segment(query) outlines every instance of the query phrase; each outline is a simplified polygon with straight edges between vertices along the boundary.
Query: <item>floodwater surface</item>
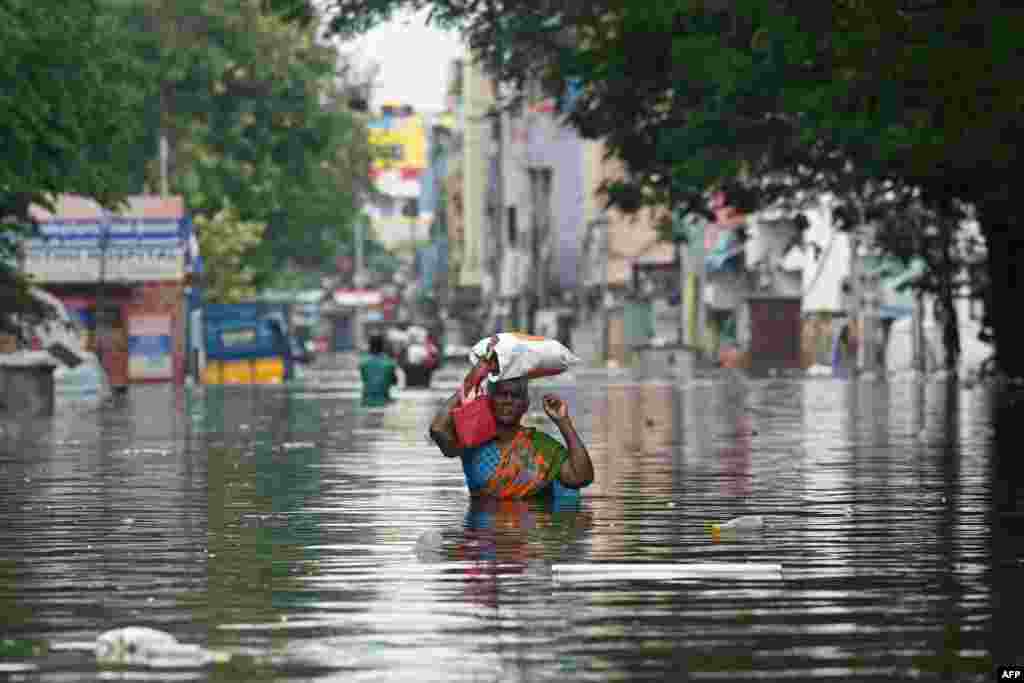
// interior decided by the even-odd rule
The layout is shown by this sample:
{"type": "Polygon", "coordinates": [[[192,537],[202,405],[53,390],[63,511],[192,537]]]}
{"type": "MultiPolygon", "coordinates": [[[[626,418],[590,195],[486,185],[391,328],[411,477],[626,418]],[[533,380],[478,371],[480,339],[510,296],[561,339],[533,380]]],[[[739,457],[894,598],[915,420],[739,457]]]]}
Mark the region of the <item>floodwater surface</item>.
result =
{"type": "Polygon", "coordinates": [[[891,680],[985,681],[1020,654],[1016,620],[1021,569],[1014,552],[994,541],[991,409],[985,392],[936,383],[853,383],[836,380],[748,380],[732,376],[670,384],[634,384],[621,374],[598,373],[537,383],[526,422],[557,433],[540,409],[540,395],[551,390],[566,399],[595,463],[596,480],[578,505],[471,502],[459,463],[442,457],[425,436],[431,415],[455,384],[406,391],[387,409],[362,409],[357,386],[315,372],[302,384],[283,387],[134,388],[125,402],[96,412],[64,411],[52,419],[4,426],[0,438],[0,613],[3,621],[0,672],[21,680],[72,681],[100,679],[249,681],[362,680],[428,681],[891,680]],[[132,625],[158,629],[217,658],[100,665],[93,645],[103,632],[132,625]],[[764,528],[714,542],[708,524],[748,514],[764,516],[764,528]],[[658,565],[659,570],[627,576],[609,571],[621,563],[658,565]],[[782,573],[761,575],[756,568],[776,564],[782,573]]]}

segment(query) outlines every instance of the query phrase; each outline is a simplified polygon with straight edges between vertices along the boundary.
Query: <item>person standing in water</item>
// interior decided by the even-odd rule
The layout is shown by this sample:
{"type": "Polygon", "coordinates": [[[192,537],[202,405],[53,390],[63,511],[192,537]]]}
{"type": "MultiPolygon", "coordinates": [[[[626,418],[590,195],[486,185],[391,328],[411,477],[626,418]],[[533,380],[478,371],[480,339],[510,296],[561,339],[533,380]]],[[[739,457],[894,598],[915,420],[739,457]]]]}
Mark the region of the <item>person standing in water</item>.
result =
{"type": "Polygon", "coordinates": [[[369,338],[369,351],[360,362],[360,374],[363,386],[362,403],[363,407],[379,407],[387,405],[393,400],[390,395],[391,387],[397,384],[397,363],[385,353],[384,337],[375,334],[369,338]]]}
{"type": "Polygon", "coordinates": [[[451,410],[459,405],[460,397],[458,392],[448,400],[434,418],[430,426],[430,437],[446,457],[461,459],[468,489],[473,496],[487,496],[501,498],[525,498],[541,494],[578,494],[578,490],[591,484],[594,478],[593,463],[574,426],[566,403],[555,394],[547,394],[542,399],[545,412],[558,428],[566,445],[541,431],[520,424],[530,405],[527,378],[516,378],[492,383],[488,392],[497,425],[497,433],[495,439],[473,448],[464,448],[458,442],[451,410]]]}

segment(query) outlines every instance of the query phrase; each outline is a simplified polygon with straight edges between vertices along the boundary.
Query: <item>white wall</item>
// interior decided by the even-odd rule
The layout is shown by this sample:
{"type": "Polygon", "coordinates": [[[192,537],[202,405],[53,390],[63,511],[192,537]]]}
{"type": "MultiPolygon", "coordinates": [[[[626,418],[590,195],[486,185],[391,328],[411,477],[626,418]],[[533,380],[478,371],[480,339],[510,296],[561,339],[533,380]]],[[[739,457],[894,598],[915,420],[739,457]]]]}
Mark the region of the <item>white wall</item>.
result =
{"type": "Polygon", "coordinates": [[[802,313],[838,313],[843,311],[842,281],[849,275],[851,250],[849,236],[834,229],[831,217],[831,200],[825,197],[819,206],[808,209],[804,213],[810,223],[804,235],[805,249],[805,262],[802,274],[802,313]],[[813,242],[821,246],[822,250],[820,254],[808,245],[813,242]]]}
{"type": "Polygon", "coordinates": [[[486,79],[481,68],[467,58],[463,66],[465,113],[463,164],[464,202],[464,251],[458,285],[463,286],[477,286],[483,284],[482,259],[485,251],[483,243],[486,216],[485,207],[485,195],[487,187],[487,158],[489,127],[487,120],[482,118],[491,104],[486,79]]]}
{"type": "Polygon", "coordinates": [[[522,272],[528,265],[526,248],[529,244],[531,211],[528,179],[527,120],[523,117],[515,117],[504,113],[502,131],[503,152],[502,166],[503,195],[501,242],[501,290],[499,294],[502,298],[518,297],[523,293],[525,282],[522,272]],[[516,242],[514,246],[509,241],[508,207],[516,207],[516,242]]]}

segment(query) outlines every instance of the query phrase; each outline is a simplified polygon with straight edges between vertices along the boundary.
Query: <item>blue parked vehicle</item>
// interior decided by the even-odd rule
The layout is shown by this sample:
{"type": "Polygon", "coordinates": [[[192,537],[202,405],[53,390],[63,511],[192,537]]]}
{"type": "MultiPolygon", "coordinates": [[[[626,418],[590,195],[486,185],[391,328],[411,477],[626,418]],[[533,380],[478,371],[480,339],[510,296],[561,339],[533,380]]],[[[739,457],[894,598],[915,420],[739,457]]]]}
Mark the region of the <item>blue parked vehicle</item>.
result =
{"type": "Polygon", "coordinates": [[[206,366],[203,376],[203,384],[278,384],[295,378],[297,364],[304,361],[304,353],[288,335],[283,316],[258,304],[208,305],[205,311],[206,366]]]}

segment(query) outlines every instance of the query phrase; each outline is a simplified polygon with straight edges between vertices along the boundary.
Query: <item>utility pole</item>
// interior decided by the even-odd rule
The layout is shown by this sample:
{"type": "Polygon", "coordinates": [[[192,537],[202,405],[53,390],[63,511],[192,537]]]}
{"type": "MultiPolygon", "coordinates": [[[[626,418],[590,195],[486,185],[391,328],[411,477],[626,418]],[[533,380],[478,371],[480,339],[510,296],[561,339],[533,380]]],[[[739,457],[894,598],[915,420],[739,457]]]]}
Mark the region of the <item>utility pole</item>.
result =
{"type": "Polygon", "coordinates": [[[607,365],[610,351],[609,326],[609,250],[610,246],[609,223],[606,212],[602,211],[593,224],[594,228],[600,231],[602,264],[603,272],[601,278],[601,315],[602,361],[607,365]]]}
{"type": "Polygon", "coordinates": [[[161,131],[159,138],[160,166],[161,197],[165,198],[169,195],[168,176],[169,154],[169,148],[167,136],[161,131]]]}
{"type": "Polygon", "coordinates": [[[684,244],[678,237],[674,245],[678,269],[679,289],[678,340],[678,344],[681,348],[686,345],[686,325],[687,321],[686,314],[686,303],[685,299],[686,287],[686,271],[684,253],[684,244]]]}
{"type": "Polygon", "coordinates": [[[363,284],[364,273],[363,272],[365,228],[365,216],[360,215],[357,219],[354,232],[354,248],[353,281],[356,287],[361,287],[363,284]]]}
{"type": "MultiPolygon", "coordinates": [[[[861,294],[860,279],[859,244],[859,238],[855,231],[850,234],[850,268],[849,283],[850,291],[849,295],[848,326],[848,339],[852,341],[855,329],[860,316],[860,298],[861,294]]],[[[850,365],[850,378],[856,377],[858,373],[858,359],[854,357],[850,365]]],[[[858,345],[858,354],[863,343],[862,339],[858,345]]]]}
{"type": "Polygon", "coordinates": [[[678,206],[673,202],[671,208],[674,232],[675,257],[677,262],[679,295],[678,330],[678,344],[681,349],[687,342],[686,330],[687,326],[686,303],[686,251],[685,247],[687,238],[685,225],[679,214],[678,206]]]}
{"type": "Polygon", "coordinates": [[[416,226],[419,214],[419,206],[418,199],[414,197],[405,199],[404,207],[402,211],[403,219],[409,221],[409,246],[410,250],[409,279],[405,289],[404,303],[407,312],[406,316],[409,320],[414,322],[415,314],[415,302],[416,256],[417,252],[416,245],[416,226]]]}
{"type": "Polygon", "coordinates": [[[694,294],[696,319],[694,345],[698,357],[703,357],[704,351],[707,312],[704,302],[704,287],[707,279],[704,243],[707,222],[700,223],[700,230],[694,230],[691,234],[691,238],[697,240],[698,247],[690,250],[691,255],[696,254],[695,270],[697,275],[695,279],[695,290],[694,294]]]}
{"type": "MultiPolygon", "coordinates": [[[[500,248],[507,243],[507,231],[505,227],[506,213],[504,191],[504,142],[505,128],[503,120],[502,102],[498,91],[497,102],[494,123],[494,134],[496,168],[494,181],[495,185],[494,199],[495,205],[494,214],[495,218],[493,227],[494,233],[491,243],[496,246],[493,272],[495,277],[494,282],[495,300],[501,301],[502,286],[501,277],[503,262],[503,256],[510,255],[510,250],[500,248]]],[[[513,329],[519,329],[519,320],[512,325],[513,329]]],[[[495,89],[498,90],[499,85],[495,81],[495,89]]]]}
{"type": "MultiPolygon", "coordinates": [[[[363,263],[365,216],[357,217],[354,234],[354,242],[353,284],[355,288],[362,288],[364,284],[363,263]]],[[[362,348],[364,344],[364,319],[362,306],[356,306],[354,313],[354,340],[356,348],[362,348]]]]}
{"type": "Polygon", "coordinates": [[[106,209],[102,209],[102,214],[99,226],[99,268],[95,300],[95,344],[97,356],[100,365],[109,375],[110,371],[105,362],[108,356],[105,352],[110,341],[110,329],[106,324],[107,320],[105,294],[105,288],[107,255],[110,227],[110,214],[106,209]]]}
{"type": "Polygon", "coordinates": [[[703,332],[705,323],[701,287],[704,277],[704,255],[703,244],[706,221],[689,213],[686,218],[680,218],[677,212],[673,212],[673,224],[679,284],[679,345],[686,345],[688,339],[687,328],[691,327],[693,331],[691,343],[695,353],[700,353],[702,348],[703,332]],[[695,305],[691,317],[687,318],[686,308],[687,302],[687,282],[688,278],[687,265],[693,273],[695,305]]]}

